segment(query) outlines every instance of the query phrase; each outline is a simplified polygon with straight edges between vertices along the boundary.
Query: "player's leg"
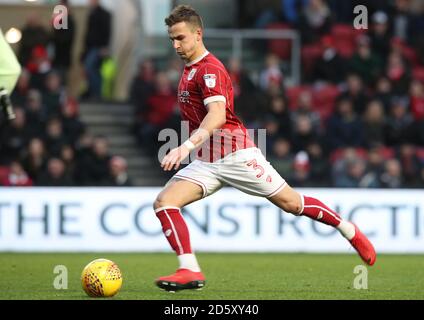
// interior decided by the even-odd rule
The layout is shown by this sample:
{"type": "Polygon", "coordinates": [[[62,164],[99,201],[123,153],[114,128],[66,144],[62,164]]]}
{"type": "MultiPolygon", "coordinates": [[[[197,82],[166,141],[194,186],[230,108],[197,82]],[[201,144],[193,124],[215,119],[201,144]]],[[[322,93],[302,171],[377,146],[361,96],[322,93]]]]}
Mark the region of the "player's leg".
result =
{"type": "Polygon", "coordinates": [[[204,193],[202,188],[197,184],[189,181],[173,178],[165,187],[157,197],[154,203],[154,208],[156,215],[161,223],[163,232],[170,245],[178,257],[179,263],[179,268],[176,273],[169,276],[161,277],[156,280],[156,284],[163,289],[171,291],[186,289],[199,288],[203,286],[205,280],[191,246],[189,232],[187,225],[181,213],[181,208],[189,204],[202,198],[204,193]]]}
{"type": "Polygon", "coordinates": [[[365,263],[372,265],[375,263],[376,255],[373,245],[371,243],[361,231],[353,223],[343,220],[340,215],[327,206],[319,200],[315,198],[306,196],[300,194],[288,185],[286,185],[283,189],[273,196],[268,198],[270,201],[285,211],[293,214],[306,216],[314,220],[331,226],[335,228],[351,243],[365,263]]]}
{"type": "Polygon", "coordinates": [[[203,197],[203,189],[195,183],[184,180],[173,178],[164,188],[157,197],[154,203],[154,208],[156,215],[160,221],[162,226],[162,230],[171,247],[177,255],[180,263],[180,268],[188,269],[198,273],[200,269],[191,247],[189,231],[185,221],[181,213],[181,208],[203,197]]]}
{"type": "Polygon", "coordinates": [[[176,173],[157,197],[154,203],[154,208],[157,216],[161,222],[164,233],[171,246],[178,256],[179,264],[179,268],[176,273],[169,276],[159,278],[155,283],[160,287],[170,291],[200,288],[205,285],[205,278],[201,271],[191,246],[190,240],[189,231],[180,210],[186,205],[212,194],[221,188],[223,184],[216,177],[216,169],[214,164],[201,162],[196,160],[176,173]]]}
{"type": "Polygon", "coordinates": [[[222,180],[228,184],[246,193],[267,198],[273,203],[285,211],[297,215],[303,215],[320,222],[337,228],[345,238],[347,238],[365,262],[371,265],[375,262],[375,251],[372,245],[369,241],[359,230],[355,225],[342,219],[339,215],[319,200],[314,198],[301,195],[296,191],[290,187],[266,159],[258,148],[250,148],[235,152],[232,158],[225,159],[219,172],[222,180]]]}

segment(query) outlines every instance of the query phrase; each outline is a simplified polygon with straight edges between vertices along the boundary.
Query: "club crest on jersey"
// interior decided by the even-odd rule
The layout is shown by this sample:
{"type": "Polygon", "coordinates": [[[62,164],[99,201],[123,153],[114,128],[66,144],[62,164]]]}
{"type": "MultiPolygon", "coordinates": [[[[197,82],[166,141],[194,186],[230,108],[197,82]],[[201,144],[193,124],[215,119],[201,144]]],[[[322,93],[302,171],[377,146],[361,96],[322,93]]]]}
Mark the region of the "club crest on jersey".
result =
{"type": "Polygon", "coordinates": [[[192,69],[189,74],[187,78],[188,81],[192,80],[197,70],[198,69],[192,69]]]}
{"type": "Polygon", "coordinates": [[[206,86],[209,88],[214,88],[216,85],[216,75],[214,74],[206,74],[203,76],[206,86]]]}

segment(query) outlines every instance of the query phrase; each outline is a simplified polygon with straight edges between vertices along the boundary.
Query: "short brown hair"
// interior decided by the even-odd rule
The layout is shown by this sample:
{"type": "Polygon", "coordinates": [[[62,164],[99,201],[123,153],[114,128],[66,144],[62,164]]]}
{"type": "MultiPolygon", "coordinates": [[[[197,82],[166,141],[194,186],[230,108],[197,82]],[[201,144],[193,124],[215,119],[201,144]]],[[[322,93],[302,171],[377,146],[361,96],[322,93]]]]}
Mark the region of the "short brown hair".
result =
{"type": "Polygon", "coordinates": [[[180,22],[186,22],[192,24],[192,25],[200,28],[203,29],[203,22],[201,17],[200,16],[191,6],[187,5],[177,5],[179,6],[175,7],[167,18],[165,18],[165,24],[169,27],[170,27],[180,22]]]}

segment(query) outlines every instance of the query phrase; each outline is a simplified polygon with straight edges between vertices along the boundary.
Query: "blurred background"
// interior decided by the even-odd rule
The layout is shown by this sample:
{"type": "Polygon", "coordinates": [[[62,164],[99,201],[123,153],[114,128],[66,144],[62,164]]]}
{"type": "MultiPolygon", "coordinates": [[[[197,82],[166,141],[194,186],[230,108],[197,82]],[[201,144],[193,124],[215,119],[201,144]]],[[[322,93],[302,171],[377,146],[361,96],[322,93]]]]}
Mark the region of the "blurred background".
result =
{"type": "Polygon", "coordinates": [[[19,58],[23,71],[12,97],[18,118],[9,126],[2,126],[0,138],[0,186],[162,186],[170,177],[159,170],[157,134],[162,128],[180,128],[176,89],[183,66],[170,45],[163,19],[176,4],[185,3],[193,5],[204,18],[206,47],[227,65],[235,90],[235,110],[249,129],[267,128],[267,157],[284,178],[295,187],[378,188],[424,188],[424,2],[419,0],[342,0],[274,0],[260,1],[246,0],[182,1],[160,0],[66,0],[0,0],[0,26],[19,58]],[[361,4],[367,7],[367,29],[354,29],[354,7],[361,4]],[[66,29],[54,28],[54,22],[68,25],[66,29]],[[66,18],[59,17],[64,7],[67,12],[66,18]]]}

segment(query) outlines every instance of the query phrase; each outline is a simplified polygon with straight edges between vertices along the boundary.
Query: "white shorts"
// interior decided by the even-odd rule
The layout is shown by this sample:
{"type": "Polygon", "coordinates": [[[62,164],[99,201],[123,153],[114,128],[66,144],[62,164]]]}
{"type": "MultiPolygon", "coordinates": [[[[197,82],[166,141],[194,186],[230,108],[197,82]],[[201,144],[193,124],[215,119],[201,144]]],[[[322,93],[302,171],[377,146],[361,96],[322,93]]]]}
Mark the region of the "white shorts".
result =
{"type": "Polygon", "coordinates": [[[283,189],[286,185],[285,181],[266,159],[260,150],[256,147],[239,150],[230,154],[223,158],[214,162],[204,162],[197,159],[192,162],[184,168],[178,171],[172,178],[181,179],[189,181],[199,185],[203,190],[203,197],[209,196],[224,186],[228,185],[236,188],[248,194],[269,198],[273,196],[283,189]]]}

